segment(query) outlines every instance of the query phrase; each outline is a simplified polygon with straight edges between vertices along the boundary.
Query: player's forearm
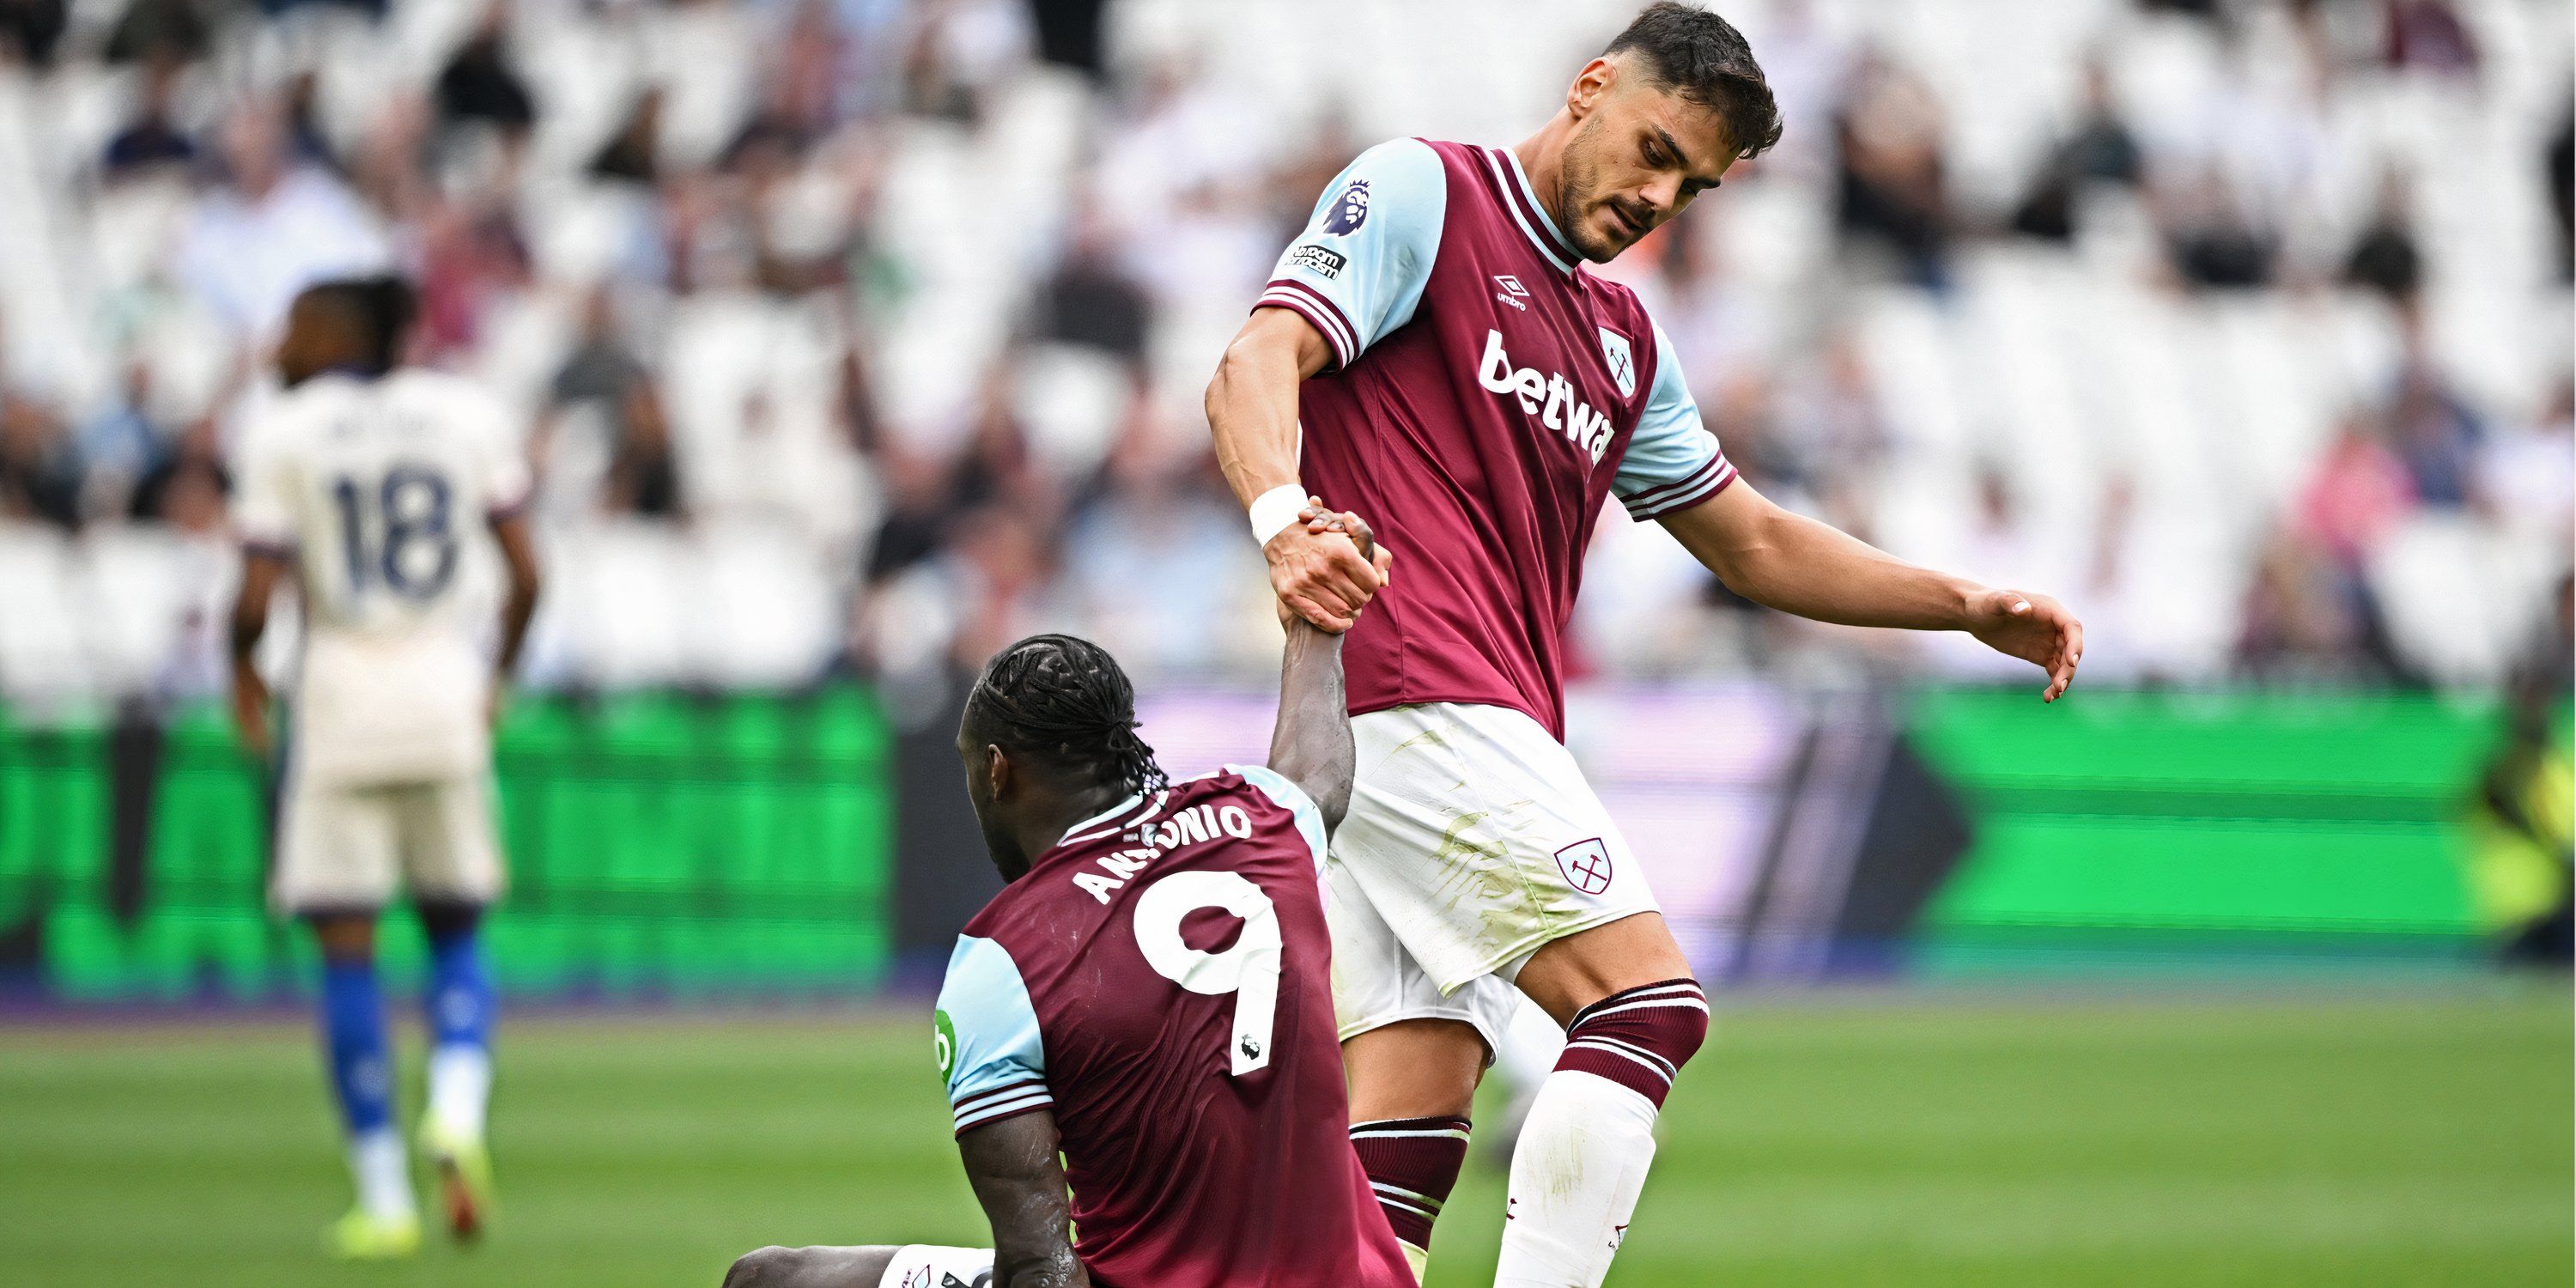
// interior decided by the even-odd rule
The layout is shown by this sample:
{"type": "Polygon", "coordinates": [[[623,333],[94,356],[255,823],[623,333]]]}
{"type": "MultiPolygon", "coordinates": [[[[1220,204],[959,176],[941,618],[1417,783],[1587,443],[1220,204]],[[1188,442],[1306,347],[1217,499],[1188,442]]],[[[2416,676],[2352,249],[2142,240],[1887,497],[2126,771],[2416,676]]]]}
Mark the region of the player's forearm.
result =
{"type": "Polygon", "coordinates": [[[1072,1252],[1066,1182],[1058,1153],[1060,1137],[1051,1115],[1041,1111],[974,1128],[958,1140],[971,1185],[990,1221],[995,1240],[994,1272],[996,1288],[1088,1288],[1088,1277],[1072,1252]]]}
{"type": "Polygon", "coordinates": [[[1852,626],[1932,630],[1964,629],[1979,586],[1967,580],[1900,560],[1823,523],[1784,510],[1748,493],[1731,504],[1758,504],[1758,511],[1720,525],[1714,512],[1729,502],[1725,496],[1666,521],[1683,545],[1737,594],[1769,608],[1814,620],[1852,626]]]}
{"type": "Polygon", "coordinates": [[[1318,803],[1327,831],[1335,828],[1346,812],[1354,775],[1355,753],[1349,720],[1341,654],[1342,636],[1321,631],[1301,619],[1290,621],[1283,665],[1281,704],[1271,749],[1270,767],[1296,784],[1318,803]]]}
{"type": "Polygon", "coordinates": [[[538,584],[533,576],[523,581],[514,578],[502,610],[501,636],[495,663],[495,674],[504,681],[514,676],[538,599],[538,584]]]}
{"type": "Polygon", "coordinates": [[[1301,381],[1294,354],[1267,333],[1248,327],[1227,349],[1206,392],[1205,406],[1220,467],[1239,500],[1245,505],[1279,487],[1297,484],[1297,422],[1298,386],[1301,381]]]}
{"type": "Polygon", "coordinates": [[[501,616],[501,638],[495,665],[496,678],[506,683],[513,675],[540,595],[541,574],[528,521],[523,514],[514,514],[495,521],[492,531],[501,551],[508,575],[508,589],[501,616]]]}

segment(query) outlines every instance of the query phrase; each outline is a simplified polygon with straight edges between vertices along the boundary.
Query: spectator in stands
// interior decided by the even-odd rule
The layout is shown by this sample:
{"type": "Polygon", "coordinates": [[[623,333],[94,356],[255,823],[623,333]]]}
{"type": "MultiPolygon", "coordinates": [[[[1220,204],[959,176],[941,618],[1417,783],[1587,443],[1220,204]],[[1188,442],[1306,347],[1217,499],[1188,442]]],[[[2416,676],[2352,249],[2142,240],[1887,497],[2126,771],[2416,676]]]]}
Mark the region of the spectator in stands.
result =
{"type": "Polygon", "coordinates": [[[67,25],[67,5],[64,0],[0,0],[0,65],[16,62],[42,69],[52,66],[55,48],[67,25]]]}
{"type": "Polygon", "coordinates": [[[2405,358],[2398,373],[2389,413],[2395,451],[2404,464],[2417,497],[2428,506],[2447,509],[2465,506],[2471,498],[2484,426],[2467,401],[2431,359],[2423,322],[2412,318],[2407,322],[2405,358]]]}
{"type": "Polygon", "coordinates": [[[2011,221],[2014,232],[2063,243],[2074,238],[2075,201],[2085,186],[2101,184],[2135,188],[2142,178],[2141,146],[2113,103],[2107,70],[2098,56],[2087,60],[2084,70],[2082,100],[2075,127],[2052,147],[2011,221]]]}
{"type": "Polygon", "coordinates": [[[1916,285],[1938,290],[1946,286],[1950,224],[1943,143],[1944,115],[1938,99],[1922,77],[1873,50],[1860,58],[1836,122],[1840,159],[1838,220],[1845,233],[1875,244],[1893,254],[1901,277],[1916,285]]]}
{"type": "Polygon", "coordinates": [[[169,452],[144,474],[134,493],[131,509],[136,519],[165,522],[191,532],[220,524],[225,510],[223,499],[230,491],[230,476],[225,467],[217,425],[211,417],[189,425],[169,452]],[[213,513],[211,519],[205,512],[210,504],[213,513]]]}
{"type": "Polygon", "coordinates": [[[107,62],[118,63],[149,61],[157,57],[172,57],[187,63],[205,58],[212,45],[212,25],[200,8],[200,0],[133,0],[117,19],[103,52],[107,62]]]}
{"type": "Polygon", "coordinates": [[[164,463],[171,446],[151,412],[151,367],[138,357],[127,360],[119,397],[82,422],[72,438],[82,484],[81,510],[90,520],[127,518],[142,480],[164,463]]]}
{"type": "Polygon", "coordinates": [[[658,180],[660,169],[660,148],[664,94],[661,88],[653,85],[637,96],[621,126],[594,156],[587,170],[593,178],[650,187],[658,180]]]}
{"type": "Polygon", "coordinates": [[[2417,72],[2474,81],[2480,68],[2480,52],[2473,33],[2449,0],[2385,0],[2384,57],[2389,68],[2417,72]]]}
{"type": "Polygon", "coordinates": [[[79,526],[81,482],[78,456],[55,410],[31,396],[0,389],[0,516],[49,523],[68,530],[79,526]]]}
{"type": "Polygon", "coordinates": [[[102,173],[112,181],[192,164],[199,154],[195,141],[174,121],[173,106],[178,86],[187,66],[174,52],[164,47],[144,60],[140,100],[133,116],[111,139],[102,156],[102,173]]]}
{"type": "Polygon", "coordinates": [[[2542,413],[2519,428],[2496,434],[2484,447],[2480,464],[2481,496],[2493,513],[2513,530],[2542,538],[2563,555],[2576,535],[2576,386],[2562,379],[2542,413]]]}
{"type": "Polygon", "coordinates": [[[608,287],[593,287],[584,300],[579,342],[550,384],[548,412],[541,433],[556,433],[562,412],[583,404],[595,408],[612,435],[598,502],[604,512],[656,519],[677,519],[684,516],[683,489],[660,390],[650,370],[637,359],[617,324],[615,300],[608,287]]]}
{"type": "Polygon", "coordinates": [[[2297,503],[2298,538],[2356,575],[2385,537],[2417,507],[2417,493],[2403,461],[2384,441],[2384,428],[2369,414],[2357,409],[2347,413],[2337,433],[2301,489],[2297,503]]]}
{"type": "Polygon", "coordinates": [[[514,204],[498,193],[472,195],[457,201],[430,200],[413,224],[418,238],[420,314],[414,340],[433,361],[470,356],[478,341],[486,313],[504,299],[527,289],[532,283],[531,254],[516,221],[514,204]]]}
{"type": "Polygon", "coordinates": [[[1085,211],[1075,222],[1075,230],[1060,264],[1039,293],[1037,331],[1042,338],[1100,349],[1121,359],[1142,376],[1152,324],[1152,305],[1141,285],[1122,269],[1115,255],[1119,244],[1104,213],[1095,207],[1085,211]]]}
{"type": "Polygon", "coordinates": [[[2272,682],[2348,678],[2356,672],[2362,637],[2361,626],[2352,611],[2345,578],[2322,553],[2285,528],[2274,533],[2259,554],[2243,607],[2236,656],[2239,668],[2253,678],[2272,682]]]}
{"type": "Polygon", "coordinates": [[[2163,230],[2173,272],[2182,283],[2195,288],[2254,289],[2272,283],[2278,247],[2277,234],[2257,223],[2238,191],[2213,162],[2159,193],[2153,204],[2163,230]]]}
{"type": "Polygon", "coordinates": [[[2404,175],[2393,169],[2383,176],[2372,216],[2345,259],[2342,276],[2346,283],[2375,290],[2403,308],[2414,305],[2423,277],[2422,255],[2413,224],[2411,187],[2404,175]]]}
{"type": "Polygon", "coordinates": [[[487,4],[473,32],[454,54],[436,81],[434,94],[440,125],[450,128],[470,123],[488,126],[512,143],[523,141],[536,123],[535,101],[516,67],[508,45],[508,8],[502,0],[487,4]]]}
{"type": "Polygon", "coordinates": [[[946,119],[973,127],[982,121],[1004,73],[1024,60],[1031,51],[1031,21],[1025,5],[1003,0],[928,0],[917,6],[919,17],[902,59],[903,110],[916,115],[946,119]]]}
{"type": "Polygon", "coordinates": [[[316,167],[296,163],[290,155],[286,123],[279,103],[255,98],[240,102],[226,117],[219,135],[223,180],[202,196],[177,250],[176,273],[220,319],[239,330],[266,336],[280,323],[295,293],[310,282],[335,274],[367,272],[384,266],[390,261],[390,244],[378,223],[339,180],[316,167]]]}
{"type": "Polygon", "coordinates": [[[1072,601],[1082,607],[1090,628],[1106,637],[1132,641],[1121,660],[1141,673],[1211,671],[1221,660],[1229,626],[1237,624],[1220,609],[1259,572],[1255,550],[1237,538],[1241,512],[1203,448],[1173,451],[1174,433],[1155,419],[1152,400],[1141,394],[1132,401],[1118,439],[1074,510],[1059,548],[1072,601]],[[1135,588],[1149,586],[1155,593],[1137,595],[1135,588]]]}

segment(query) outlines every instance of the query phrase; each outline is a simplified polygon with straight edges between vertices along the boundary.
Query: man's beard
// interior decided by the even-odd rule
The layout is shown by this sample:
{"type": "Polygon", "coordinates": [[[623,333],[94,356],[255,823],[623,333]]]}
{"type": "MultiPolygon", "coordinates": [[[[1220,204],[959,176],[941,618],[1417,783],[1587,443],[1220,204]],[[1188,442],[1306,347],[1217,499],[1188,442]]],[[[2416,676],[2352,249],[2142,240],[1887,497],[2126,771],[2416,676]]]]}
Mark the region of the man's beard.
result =
{"type": "Polygon", "coordinates": [[[1598,172],[1591,148],[1599,121],[1596,117],[1586,123],[1569,142],[1561,161],[1557,208],[1552,214],[1559,229],[1584,259],[1597,263],[1609,263],[1622,248],[1599,245],[1589,225],[1580,218],[1580,199],[1594,190],[1598,172]]]}

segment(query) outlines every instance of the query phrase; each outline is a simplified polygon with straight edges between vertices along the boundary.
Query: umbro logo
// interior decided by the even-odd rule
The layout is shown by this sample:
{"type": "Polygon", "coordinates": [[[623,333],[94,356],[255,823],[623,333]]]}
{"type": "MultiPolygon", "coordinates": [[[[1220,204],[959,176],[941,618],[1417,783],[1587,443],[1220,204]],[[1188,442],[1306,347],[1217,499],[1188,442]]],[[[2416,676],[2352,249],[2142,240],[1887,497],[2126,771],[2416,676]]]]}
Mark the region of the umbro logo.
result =
{"type": "Polygon", "coordinates": [[[1529,293],[1516,276],[1508,274],[1496,274],[1492,279],[1498,288],[1496,300],[1517,310],[1526,311],[1528,306],[1525,301],[1529,293]]]}

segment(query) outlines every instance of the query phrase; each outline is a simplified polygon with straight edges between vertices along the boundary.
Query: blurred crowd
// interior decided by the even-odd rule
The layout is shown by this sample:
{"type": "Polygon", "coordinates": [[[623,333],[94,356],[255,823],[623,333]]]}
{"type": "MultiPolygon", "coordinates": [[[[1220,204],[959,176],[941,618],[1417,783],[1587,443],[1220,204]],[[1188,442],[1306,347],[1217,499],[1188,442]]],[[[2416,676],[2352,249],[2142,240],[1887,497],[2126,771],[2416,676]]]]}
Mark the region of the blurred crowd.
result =
{"type": "MultiPolygon", "coordinates": [[[[1275,656],[1258,556],[1212,463],[1197,400],[1219,349],[1328,179],[1362,147],[1396,133],[1510,140],[1545,119],[1564,80],[1629,14],[1621,3],[1530,4],[1521,23],[1465,0],[1348,5],[1328,24],[1281,0],[0,0],[0,694],[203,691],[215,683],[213,618],[228,591],[227,450],[267,395],[266,352],[293,292],[318,277],[396,265],[424,291],[417,360],[478,375],[523,410],[553,588],[530,662],[544,684],[798,684],[832,673],[937,676],[1035,628],[1090,632],[1150,677],[1261,675],[1275,656]]],[[[1787,141],[1607,272],[1637,287],[1684,354],[1703,412],[1756,487],[1907,555],[2057,592],[2093,621],[2088,666],[2116,679],[2481,683],[2567,642],[2551,611],[2571,543],[2569,19],[2550,0],[1956,0],[1949,4],[1753,0],[1720,7],[1745,27],[1785,106],[1787,141]]],[[[1595,675],[1997,673],[1975,650],[1817,629],[1754,610],[1611,508],[1596,552],[1577,650],[1595,675]]]]}

